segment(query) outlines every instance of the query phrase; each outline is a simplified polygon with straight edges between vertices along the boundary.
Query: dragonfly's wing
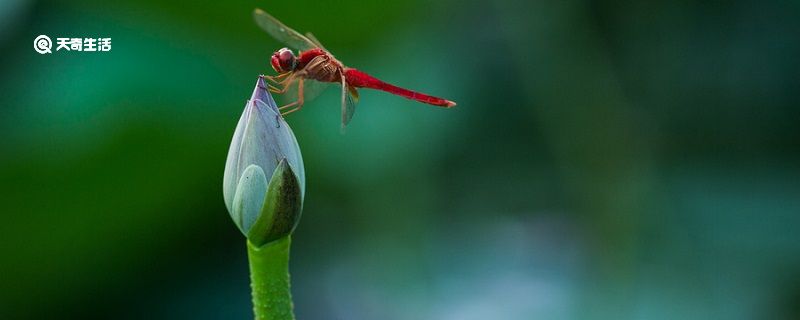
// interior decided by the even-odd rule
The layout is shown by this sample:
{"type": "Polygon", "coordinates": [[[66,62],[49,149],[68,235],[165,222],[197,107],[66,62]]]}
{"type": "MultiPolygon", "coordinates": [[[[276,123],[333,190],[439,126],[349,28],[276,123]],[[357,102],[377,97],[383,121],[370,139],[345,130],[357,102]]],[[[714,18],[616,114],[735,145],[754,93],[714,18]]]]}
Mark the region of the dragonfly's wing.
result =
{"type": "MultiPolygon", "coordinates": [[[[351,121],[355,111],[357,100],[357,93],[355,98],[347,91],[350,91],[345,77],[343,73],[341,78],[342,86],[342,95],[341,99],[342,107],[342,129],[351,121]]],[[[355,87],[351,90],[355,92],[355,87]]]]}
{"type": "Polygon", "coordinates": [[[346,115],[347,113],[345,125],[347,124],[351,121],[353,116],[355,112],[357,102],[356,99],[353,99],[353,96],[348,94],[346,97],[346,115]]]}
{"type": "Polygon", "coordinates": [[[359,101],[359,94],[356,88],[352,86],[348,86],[348,90],[350,94],[351,97],[356,105],[359,101]]]}
{"type": "MultiPolygon", "coordinates": [[[[322,82],[311,79],[307,79],[304,81],[303,92],[304,101],[308,102],[314,99],[320,95],[325,90],[330,87],[330,83],[322,82]]],[[[291,84],[286,92],[282,95],[281,101],[285,103],[289,103],[294,101],[298,99],[298,89],[297,80],[291,84]]]]}
{"type": "Polygon", "coordinates": [[[313,41],[285,25],[281,22],[264,11],[257,8],[253,12],[254,19],[260,28],[261,28],[274,38],[279,41],[292,48],[298,50],[303,51],[314,48],[321,47],[313,41]]]}
{"type": "Polygon", "coordinates": [[[304,35],[310,40],[318,47],[326,51],[328,51],[321,43],[311,32],[308,32],[304,35]]]}

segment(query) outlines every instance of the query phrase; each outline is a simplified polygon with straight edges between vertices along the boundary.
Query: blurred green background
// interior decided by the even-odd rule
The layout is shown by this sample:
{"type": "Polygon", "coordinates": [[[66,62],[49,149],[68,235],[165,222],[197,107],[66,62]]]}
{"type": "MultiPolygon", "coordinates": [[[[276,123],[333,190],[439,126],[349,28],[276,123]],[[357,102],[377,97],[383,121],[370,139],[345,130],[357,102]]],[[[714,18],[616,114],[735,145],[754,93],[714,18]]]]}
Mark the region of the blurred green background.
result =
{"type": "Polygon", "coordinates": [[[297,318],[303,319],[800,319],[800,105],[800,5],[797,1],[653,2],[615,1],[290,1],[55,1],[3,0],[0,4],[0,191],[0,319],[247,319],[252,317],[244,239],[231,221],[222,201],[222,173],[231,135],[259,73],[269,73],[268,56],[282,46],[257,28],[250,15],[259,6],[300,31],[312,31],[341,61],[396,84],[457,101],[458,107],[446,111],[379,92],[363,91],[359,110],[344,136],[339,131],[337,90],[330,90],[288,118],[301,144],[308,179],[304,216],[294,236],[291,267],[297,318]],[[54,37],[112,37],[111,53],[56,52],[41,56],[30,47],[40,33],[54,37]]]}

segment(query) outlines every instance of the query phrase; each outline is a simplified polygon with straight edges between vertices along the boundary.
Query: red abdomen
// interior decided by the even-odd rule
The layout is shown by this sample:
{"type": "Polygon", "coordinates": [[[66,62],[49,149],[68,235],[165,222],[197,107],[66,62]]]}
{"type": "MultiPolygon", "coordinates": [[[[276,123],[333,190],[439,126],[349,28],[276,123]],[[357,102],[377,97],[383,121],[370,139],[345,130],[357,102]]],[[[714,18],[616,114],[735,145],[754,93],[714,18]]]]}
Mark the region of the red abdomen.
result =
{"type": "Polygon", "coordinates": [[[410,99],[437,106],[449,108],[455,106],[455,102],[409,90],[389,84],[358,70],[350,68],[345,68],[345,76],[347,84],[353,87],[362,88],[369,88],[383,91],[410,99]]]}

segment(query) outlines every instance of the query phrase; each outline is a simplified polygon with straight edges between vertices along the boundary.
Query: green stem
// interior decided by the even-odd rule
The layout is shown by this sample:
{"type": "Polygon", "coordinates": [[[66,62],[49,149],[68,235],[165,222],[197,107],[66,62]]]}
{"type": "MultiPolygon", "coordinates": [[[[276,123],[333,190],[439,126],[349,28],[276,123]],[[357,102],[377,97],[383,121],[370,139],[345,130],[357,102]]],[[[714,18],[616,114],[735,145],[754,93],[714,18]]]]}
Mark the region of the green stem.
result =
{"type": "Polygon", "coordinates": [[[294,320],[293,305],[291,298],[288,267],[290,241],[290,236],[286,236],[258,247],[247,241],[251,280],[253,308],[256,320],[294,320]]]}

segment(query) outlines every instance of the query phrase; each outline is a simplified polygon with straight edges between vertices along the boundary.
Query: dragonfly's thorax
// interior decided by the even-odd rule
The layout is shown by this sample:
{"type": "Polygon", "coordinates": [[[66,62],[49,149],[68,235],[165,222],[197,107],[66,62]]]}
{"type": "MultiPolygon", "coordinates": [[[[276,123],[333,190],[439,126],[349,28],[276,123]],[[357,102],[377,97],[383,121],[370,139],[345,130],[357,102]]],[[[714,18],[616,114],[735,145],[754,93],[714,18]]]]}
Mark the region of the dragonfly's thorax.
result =
{"type": "Polygon", "coordinates": [[[298,58],[298,64],[297,68],[300,69],[304,68],[307,64],[317,57],[324,56],[329,56],[329,53],[322,49],[318,48],[314,48],[309,50],[300,52],[298,58]]]}
{"type": "Polygon", "coordinates": [[[304,77],[324,82],[339,82],[341,79],[341,71],[343,68],[342,64],[326,51],[319,48],[314,48],[300,53],[295,71],[304,77]]]}

